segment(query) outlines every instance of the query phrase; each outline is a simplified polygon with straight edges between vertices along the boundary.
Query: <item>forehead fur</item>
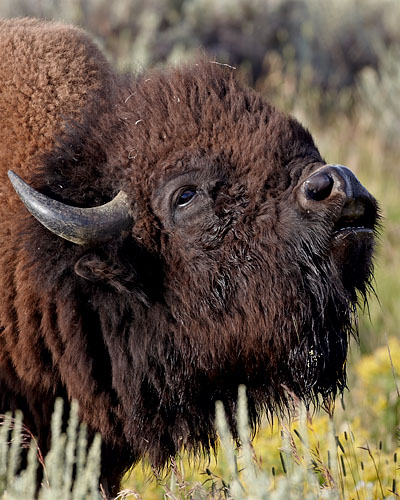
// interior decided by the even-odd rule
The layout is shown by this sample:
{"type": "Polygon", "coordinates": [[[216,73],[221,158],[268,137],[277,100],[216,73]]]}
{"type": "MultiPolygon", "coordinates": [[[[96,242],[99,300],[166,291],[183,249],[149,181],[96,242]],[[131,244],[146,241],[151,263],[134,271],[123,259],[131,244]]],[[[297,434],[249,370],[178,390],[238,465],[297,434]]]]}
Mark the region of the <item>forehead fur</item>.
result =
{"type": "Polygon", "coordinates": [[[127,126],[123,154],[129,158],[124,181],[125,189],[139,189],[139,196],[148,199],[156,184],[192,152],[196,155],[200,151],[206,154],[221,154],[229,165],[230,175],[239,179],[249,188],[252,183],[258,187],[267,182],[273,186],[289,183],[287,168],[295,158],[314,157],[317,162],[321,160],[310,134],[295,120],[278,111],[258,94],[241,83],[234,69],[204,60],[186,66],[159,71],[154,70],[144,74],[121,102],[120,113],[127,126]]]}

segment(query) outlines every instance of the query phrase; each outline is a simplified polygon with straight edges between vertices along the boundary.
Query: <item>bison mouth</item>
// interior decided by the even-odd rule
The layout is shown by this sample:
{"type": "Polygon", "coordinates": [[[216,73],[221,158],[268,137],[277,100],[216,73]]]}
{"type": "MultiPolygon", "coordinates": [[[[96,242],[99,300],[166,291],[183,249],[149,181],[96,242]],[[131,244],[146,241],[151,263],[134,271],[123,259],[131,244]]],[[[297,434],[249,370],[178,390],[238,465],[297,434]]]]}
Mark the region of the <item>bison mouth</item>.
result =
{"type": "Polygon", "coordinates": [[[372,259],[375,242],[375,230],[377,223],[378,217],[376,204],[369,200],[363,200],[363,203],[345,208],[333,228],[330,247],[333,258],[340,272],[344,286],[353,296],[355,289],[365,292],[366,288],[366,284],[370,279],[372,271],[372,259]]]}
{"type": "Polygon", "coordinates": [[[338,246],[345,245],[364,240],[373,240],[374,236],[374,229],[376,225],[378,216],[376,202],[372,197],[363,195],[355,199],[352,199],[343,207],[342,212],[333,227],[332,238],[332,246],[338,246]]]}
{"type": "Polygon", "coordinates": [[[332,237],[332,242],[333,246],[345,244],[351,244],[351,242],[359,241],[364,239],[369,240],[373,239],[374,235],[374,229],[363,226],[358,226],[346,226],[340,229],[334,230],[332,237]]]}

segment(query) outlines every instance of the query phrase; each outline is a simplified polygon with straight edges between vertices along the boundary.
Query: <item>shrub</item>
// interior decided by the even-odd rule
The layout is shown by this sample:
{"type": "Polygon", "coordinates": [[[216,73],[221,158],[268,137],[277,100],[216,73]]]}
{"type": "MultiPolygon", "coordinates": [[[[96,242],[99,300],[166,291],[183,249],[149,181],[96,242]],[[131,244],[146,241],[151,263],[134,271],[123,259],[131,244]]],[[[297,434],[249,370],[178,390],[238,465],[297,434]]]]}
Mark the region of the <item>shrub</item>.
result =
{"type": "Polygon", "coordinates": [[[41,500],[100,500],[102,496],[99,489],[101,441],[97,435],[88,449],[88,445],[85,425],[78,425],[78,408],[76,403],[72,404],[66,432],[62,432],[62,400],[57,400],[52,420],[51,433],[51,448],[44,461],[34,438],[22,424],[22,412],[17,412],[14,417],[9,414],[2,416],[0,431],[0,498],[10,500],[33,500],[37,497],[41,500]],[[24,447],[28,447],[26,466],[21,470],[21,458],[24,447]],[[41,475],[43,478],[41,486],[37,488],[37,479],[41,475]]]}

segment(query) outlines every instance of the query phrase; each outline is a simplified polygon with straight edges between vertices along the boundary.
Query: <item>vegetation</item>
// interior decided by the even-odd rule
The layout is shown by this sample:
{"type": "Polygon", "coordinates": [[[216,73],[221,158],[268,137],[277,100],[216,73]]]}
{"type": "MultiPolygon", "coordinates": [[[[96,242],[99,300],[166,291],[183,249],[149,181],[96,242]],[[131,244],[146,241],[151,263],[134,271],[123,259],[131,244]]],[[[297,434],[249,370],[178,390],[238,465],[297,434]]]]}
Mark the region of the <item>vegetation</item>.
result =
{"type": "Polygon", "coordinates": [[[37,497],[41,500],[100,500],[101,494],[99,490],[101,440],[97,435],[89,447],[85,425],[78,426],[78,407],[76,403],[72,404],[66,433],[62,432],[63,413],[62,400],[57,400],[52,420],[51,450],[44,460],[36,444],[36,441],[22,424],[22,412],[17,412],[14,418],[8,414],[2,417],[0,429],[0,498],[6,500],[32,500],[37,497]],[[42,485],[38,492],[36,486],[38,474],[42,477],[42,485]],[[22,460],[26,461],[25,467],[19,472],[22,460]],[[28,447],[27,456],[22,451],[28,447]]]}
{"type": "MultiPolygon", "coordinates": [[[[338,404],[333,418],[323,412],[313,415],[300,406],[298,418],[288,421],[265,423],[253,443],[249,443],[243,389],[239,407],[242,448],[235,449],[223,420],[223,409],[218,407],[217,418],[222,445],[217,458],[192,464],[184,457],[175,458],[169,475],[159,476],[146,464],[137,466],[128,477],[120,498],[164,499],[280,499],[374,499],[399,497],[398,458],[400,412],[399,376],[400,370],[400,280],[399,259],[400,237],[400,148],[398,138],[400,123],[400,3],[396,0],[220,0],[116,0],[1,0],[0,16],[7,17],[25,15],[62,19],[85,27],[93,33],[119,69],[136,71],[145,66],[187,59],[200,47],[209,51],[220,61],[234,64],[248,81],[279,107],[293,114],[311,130],[326,161],[347,164],[380,201],[384,227],[376,261],[376,297],[372,296],[365,316],[360,319],[360,347],[353,343],[348,366],[350,390],[338,404]]],[[[87,458],[84,454],[84,431],[80,430],[77,451],[72,443],[77,426],[72,414],[73,428],[64,436],[55,423],[53,438],[55,447],[45,461],[45,478],[40,498],[101,498],[94,485],[98,478],[98,442],[94,442],[87,458]],[[77,487],[71,483],[71,466],[78,460],[77,487]]],[[[21,421],[18,414],[13,421],[7,416],[0,431],[0,498],[33,498],[32,486],[38,465],[34,448],[29,451],[26,470],[16,478],[21,421]],[[13,430],[12,447],[6,448],[11,426],[13,430]]]]}

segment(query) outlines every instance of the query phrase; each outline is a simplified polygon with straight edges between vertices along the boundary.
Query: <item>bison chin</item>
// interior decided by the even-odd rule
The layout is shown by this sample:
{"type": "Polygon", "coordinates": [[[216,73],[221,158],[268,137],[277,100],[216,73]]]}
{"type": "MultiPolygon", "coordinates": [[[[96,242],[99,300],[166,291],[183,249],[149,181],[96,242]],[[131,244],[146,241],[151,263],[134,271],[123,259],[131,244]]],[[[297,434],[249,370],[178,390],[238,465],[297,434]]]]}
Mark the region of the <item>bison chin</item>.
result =
{"type": "Polygon", "coordinates": [[[353,301],[356,301],[356,290],[360,291],[365,298],[367,290],[370,283],[372,275],[372,259],[375,243],[373,232],[371,229],[363,228],[346,228],[335,233],[332,240],[331,251],[334,260],[337,266],[340,271],[341,279],[345,288],[351,295],[353,301]]]}
{"type": "MultiPolygon", "coordinates": [[[[288,358],[289,378],[287,385],[287,389],[308,404],[312,402],[316,405],[325,404],[333,400],[337,394],[342,392],[346,386],[346,373],[345,366],[350,334],[355,333],[349,320],[338,329],[332,325],[328,331],[325,327],[319,335],[316,330],[313,336],[309,336],[297,347],[291,351],[288,358]]],[[[342,311],[346,315],[351,315],[351,311],[342,311]]]]}
{"type": "MultiPolygon", "coordinates": [[[[358,340],[357,323],[357,306],[365,307],[367,303],[367,294],[372,288],[371,284],[373,267],[372,259],[374,244],[373,231],[364,229],[358,231],[354,228],[336,232],[331,239],[329,258],[325,261],[315,262],[315,256],[303,269],[303,288],[308,291],[303,298],[297,298],[309,306],[303,309],[309,313],[302,316],[302,335],[297,345],[291,347],[287,361],[288,375],[286,388],[307,403],[312,402],[318,405],[330,403],[338,393],[342,393],[346,386],[346,357],[351,336],[358,340]]],[[[292,333],[292,338],[299,335],[297,331],[292,333]]]]}

